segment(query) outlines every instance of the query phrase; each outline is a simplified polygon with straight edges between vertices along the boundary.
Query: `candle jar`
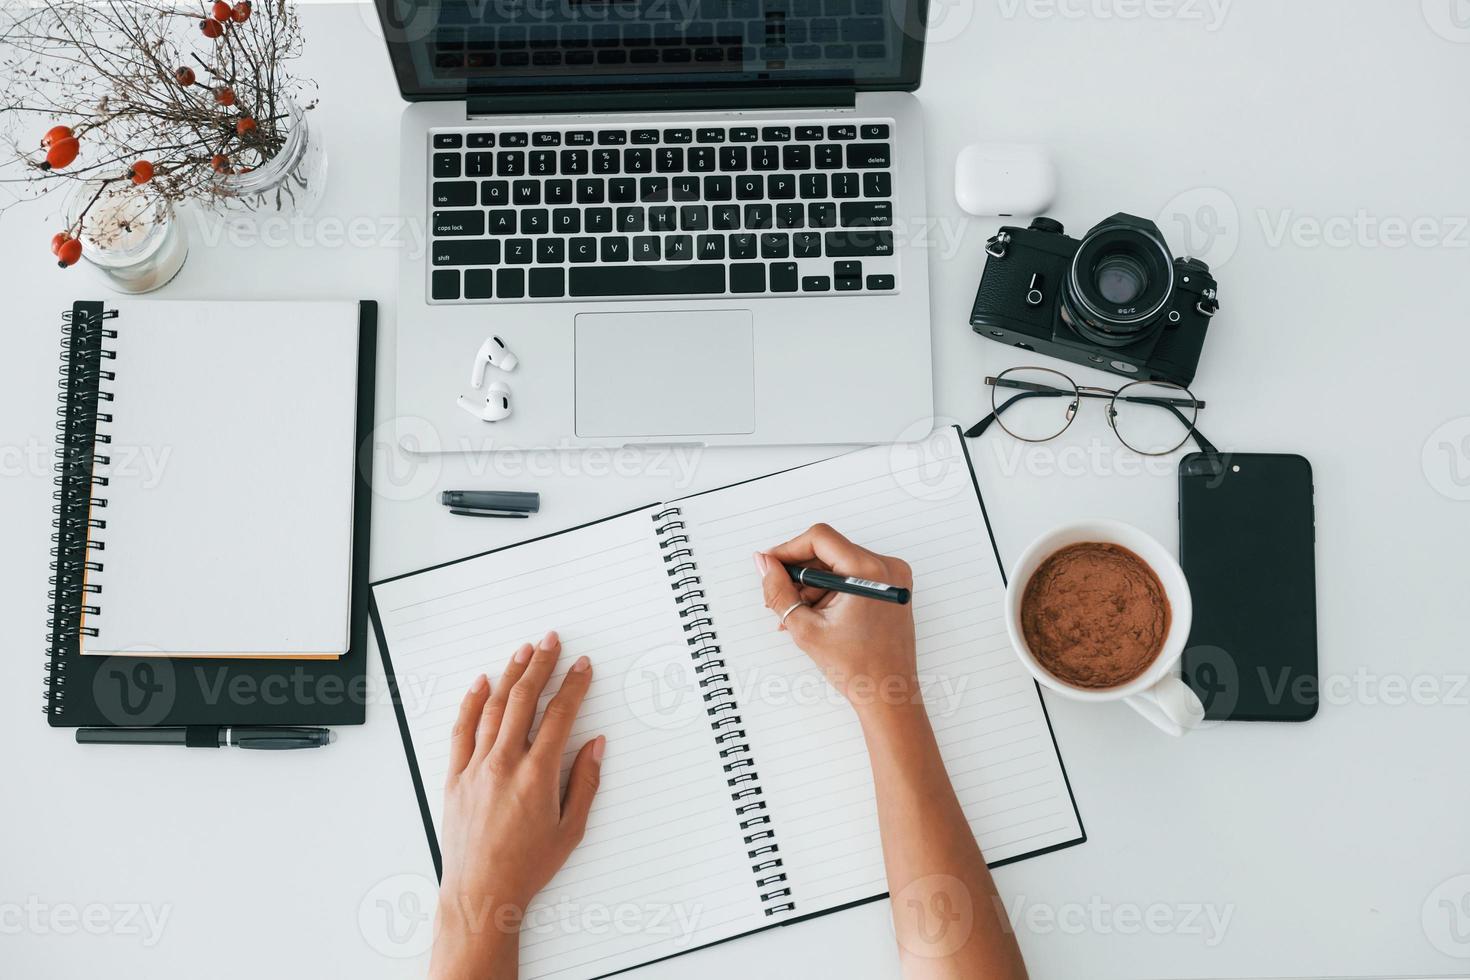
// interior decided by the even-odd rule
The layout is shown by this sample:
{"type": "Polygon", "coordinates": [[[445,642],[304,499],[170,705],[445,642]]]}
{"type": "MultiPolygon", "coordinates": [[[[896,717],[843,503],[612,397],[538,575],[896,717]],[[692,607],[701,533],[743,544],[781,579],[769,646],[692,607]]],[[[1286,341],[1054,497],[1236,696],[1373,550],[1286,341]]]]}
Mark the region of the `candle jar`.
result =
{"type": "Polygon", "coordinates": [[[214,206],[232,223],[241,220],[258,222],[267,218],[312,213],[320,201],[326,176],[327,161],[325,149],[308,121],[308,114],[292,100],[284,100],[283,138],[279,150],[269,159],[254,168],[221,176],[214,186],[214,206]]]}
{"type": "Polygon", "coordinates": [[[166,285],[178,274],[188,256],[188,237],[184,225],[176,219],[171,205],[126,182],[86,182],[79,184],[70,197],[66,211],[66,228],[74,229],[83,246],[82,260],[105,284],[116,291],[129,294],[147,293],[166,285]]]}

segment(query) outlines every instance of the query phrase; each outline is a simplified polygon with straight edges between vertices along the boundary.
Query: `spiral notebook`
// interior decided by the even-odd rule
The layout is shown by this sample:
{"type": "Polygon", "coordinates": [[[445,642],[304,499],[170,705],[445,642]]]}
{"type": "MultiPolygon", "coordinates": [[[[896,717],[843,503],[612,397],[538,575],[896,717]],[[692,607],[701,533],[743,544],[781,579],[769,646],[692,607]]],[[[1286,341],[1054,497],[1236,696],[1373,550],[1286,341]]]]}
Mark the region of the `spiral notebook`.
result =
{"type": "Polygon", "coordinates": [[[900,555],[912,563],[921,683],[949,772],[986,857],[993,867],[1081,842],[1085,834],[1038,689],[1009,647],[1003,616],[1004,579],[959,430],[945,428],[923,444],[873,448],[625,514],[373,585],[373,622],[390,681],[433,694],[397,711],[436,864],[450,729],[462,694],[480,671],[496,678],[514,647],[555,627],[565,650],[550,690],[577,655],[590,656],[596,673],[563,763],[563,778],[576,748],[598,733],[609,736],[601,781],[584,841],[536,902],[522,936],[522,976],[567,979],[605,976],[747,933],[885,897],[886,888],[869,763],[856,717],[764,607],[752,556],[822,520],[873,550],[900,555]],[[622,921],[627,928],[592,928],[593,922],[622,921]]]}
{"type": "Polygon", "coordinates": [[[376,307],[372,303],[174,302],[121,300],[114,304],[78,302],[63,320],[47,689],[48,714],[54,724],[245,723],[302,716],[317,723],[361,721],[362,703],[329,705],[312,686],[330,675],[336,688],[361,674],[366,625],[366,524],[370,498],[355,456],[372,424],[376,307]],[[139,695],[166,681],[168,710],[142,720],[117,706],[141,703],[139,695]],[[282,668],[280,661],[348,661],[338,666],[282,668]],[[259,685],[278,681],[274,695],[259,685]],[[305,710],[308,695],[320,711],[305,710]]]}

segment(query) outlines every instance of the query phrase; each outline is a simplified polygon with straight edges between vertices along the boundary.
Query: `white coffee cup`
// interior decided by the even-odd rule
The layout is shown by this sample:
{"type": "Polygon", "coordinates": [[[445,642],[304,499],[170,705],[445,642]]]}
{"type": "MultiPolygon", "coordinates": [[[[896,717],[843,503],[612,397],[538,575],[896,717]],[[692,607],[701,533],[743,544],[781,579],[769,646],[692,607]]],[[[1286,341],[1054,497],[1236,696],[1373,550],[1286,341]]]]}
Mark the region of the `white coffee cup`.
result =
{"type": "Polygon", "coordinates": [[[1007,629],[1016,654],[1040,683],[1068,698],[1086,702],[1106,702],[1122,700],[1162,730],[1179,737],[1203,721],[1204,709],[1197,695],[1182,681],[1175,667],[1185,647],[1192,623],[1192,601],[1187,581],[1175,558],[1153,538],[1136,527],[1116,521],[1098,519],[1063,525],[1041,536],[1022,553],[1010,572],[1006,596],[1007,629]],[[1055,677],[1038,662],[1027,645],[1021,623],[1021,605],[1026,585],[1042,563],[1055,552],[1069,545],[1092,542],[1114,544],[1133,552],[1151,567],[1158,576],[1171,607],[1170,625],[1160,653],[1146,671],[1127,683],[1105,689],[1080,688],[1055,677]]]}

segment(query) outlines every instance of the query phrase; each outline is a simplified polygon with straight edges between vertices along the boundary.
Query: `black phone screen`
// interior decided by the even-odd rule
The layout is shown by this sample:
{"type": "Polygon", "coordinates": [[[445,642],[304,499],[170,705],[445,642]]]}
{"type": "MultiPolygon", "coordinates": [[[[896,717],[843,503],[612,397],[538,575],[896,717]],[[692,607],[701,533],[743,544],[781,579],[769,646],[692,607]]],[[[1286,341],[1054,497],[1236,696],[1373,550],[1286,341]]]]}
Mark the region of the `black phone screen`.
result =
{"type": "Polygon", "coordinates": [[[1300,721],[1314,717],[1318,703],[1313,484],[1310,462],[1298,455],[1194,453],[1180,463],[1180,562],[1190,586],[1193,608],[1192,630],[1182,660],[1183,678],[1205,705],[1207,718],[1223,720],[1300,721]]]}

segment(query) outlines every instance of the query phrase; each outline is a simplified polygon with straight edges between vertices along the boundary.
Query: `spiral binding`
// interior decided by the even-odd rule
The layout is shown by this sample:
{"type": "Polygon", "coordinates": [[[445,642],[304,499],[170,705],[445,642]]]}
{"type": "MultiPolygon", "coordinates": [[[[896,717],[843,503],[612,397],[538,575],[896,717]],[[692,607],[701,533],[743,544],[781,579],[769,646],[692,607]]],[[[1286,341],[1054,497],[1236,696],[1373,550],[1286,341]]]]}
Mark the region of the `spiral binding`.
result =
{"type": "Polygon", "coordinates": [[[112,413],[102,408],[114,395],[100,386],[115,379],[115,372],[103,364],[116,358],[115,351],[102,345],[118,335],[104,323],[118,315],[96,303],[79,303],[63,315],[53,506],[48,603],[50,622],[43,711],[55,718],[64,716],[67,666],[83,635],[97,636],[96,626],[84,626],[86,618],[99,616],[102,587],[88,576],[104,569],[99,555],[106,547],[96,534],[108,526],[98,512],[107,505],[107,498],[95,492],[109,483],[104,469],[111,463],[105,448],[112,438],[98,427],[112,421],[112,413]]]}
{"type": "Polygon", "coordinates": [[[731,794],[764,911],[768,917],[796,910],[756,768],[739,710],[735,694],[710,613],[680,507],[670,506],[652,515],[686,637],[702,697],[731,794]]]}

